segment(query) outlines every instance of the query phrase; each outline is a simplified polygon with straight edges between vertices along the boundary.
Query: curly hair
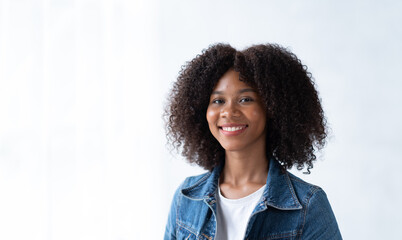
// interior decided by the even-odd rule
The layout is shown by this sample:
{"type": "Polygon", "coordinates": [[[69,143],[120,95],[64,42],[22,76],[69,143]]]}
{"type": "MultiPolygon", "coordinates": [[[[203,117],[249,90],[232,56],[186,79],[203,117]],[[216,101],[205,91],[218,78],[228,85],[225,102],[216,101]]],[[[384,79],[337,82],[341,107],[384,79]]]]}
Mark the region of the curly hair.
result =
{"type": "Polygon", "coordinates": [[[267,159],[273,157],[279,161],[284,171],[295,166],[300,170],[307,166],[308,174],[313,166],[313,162],[316,158],[315,151],[320,150],[324,147],[327,135],[326,121],[312,76],[298,58],[288,50],[276,44],[254,45],[242,51],[238,51],[227,44],[216,44],[211,46],[182,67],[177,80],[174,84],[169,96],[167,105],[164,112],[168,141],[174,148],[181,149],[181,153],[191,163],[195,163],[205,169],[210,170],[222,162],[225,155],[225,151],[209,130],[206,114],[211,93],[218,81],[228,70],[233,69],[240,73],[240,80],[256,89],[266,109],[267,124],[266,145],[266,153],[267,159]]]}

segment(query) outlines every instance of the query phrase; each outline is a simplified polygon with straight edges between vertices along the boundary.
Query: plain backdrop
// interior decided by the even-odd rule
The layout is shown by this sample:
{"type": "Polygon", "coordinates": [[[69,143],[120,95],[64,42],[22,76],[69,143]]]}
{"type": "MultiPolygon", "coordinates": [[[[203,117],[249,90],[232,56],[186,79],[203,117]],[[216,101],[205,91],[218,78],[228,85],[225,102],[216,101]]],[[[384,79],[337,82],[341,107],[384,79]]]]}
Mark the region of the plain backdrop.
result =
{"type": "Polygon", "coordinates": [[[401,73],[402,69],[402,1],[324,1],[312,0],[286,1],[136,0],[0,0],[0,239],[89,240],[162,239],[173,192],[187,176],[205,172],[198,167],[187,164],[181,156],[167,147],[162,115],[168,93],[182,66],[211,44],[219,42],[228,43],[239,49],[258,43],[278,43],[294,52],[309,68],[314,77],[331,130],[329,141],[309,176],[293,171],[307,181],[322,187],[327,193],[344,239],[397,239],[402,227],[402,177],[401,173],[402,121],[401,73]]]}

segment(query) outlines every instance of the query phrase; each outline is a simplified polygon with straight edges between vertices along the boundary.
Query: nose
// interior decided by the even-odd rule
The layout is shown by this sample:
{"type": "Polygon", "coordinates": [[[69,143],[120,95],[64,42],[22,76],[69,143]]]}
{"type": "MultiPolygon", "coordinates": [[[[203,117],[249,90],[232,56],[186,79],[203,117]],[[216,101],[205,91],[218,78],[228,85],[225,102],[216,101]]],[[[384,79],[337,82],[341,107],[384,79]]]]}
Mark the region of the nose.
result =
{"type": "Polygon", "coordinates": [[[240,114],[238,107],[235,102],[229,101],[231,102],[228,102],[222,107],[221,112],[221,117],[231,118],[234,117],[238,117],[240,114]]]}

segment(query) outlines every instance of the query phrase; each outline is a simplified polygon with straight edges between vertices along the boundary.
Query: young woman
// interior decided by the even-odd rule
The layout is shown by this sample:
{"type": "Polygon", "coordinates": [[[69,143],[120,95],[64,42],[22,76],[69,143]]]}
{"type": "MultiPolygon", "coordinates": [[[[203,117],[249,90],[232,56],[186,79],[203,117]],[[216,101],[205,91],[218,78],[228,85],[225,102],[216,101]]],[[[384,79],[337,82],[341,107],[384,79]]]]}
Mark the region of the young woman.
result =
{"type": "Polygon", "coordinates": [[[176,191],[172,203],[165,234],[165,239],[319,239],[342,239],[333,213],[324,191],[320,188],[305,182],[286,171],[294,166],[300,170],[306,167],[309,173],[316,157],[314,152],[324,147],[326,135],[326,123],[320,101],[310,73],[295,55],[280,46],[272,44],[252,46],[243,51],[238,51],[227,44],[217,44],[210,47],[183,67],[177,81],[173,87],[165,114],[167,118],[167,130],[170,142],[176,147],[181,149],[183,154],[191,163],[195,163],[209,171],[205,174],[187,178],[176,191]]]}

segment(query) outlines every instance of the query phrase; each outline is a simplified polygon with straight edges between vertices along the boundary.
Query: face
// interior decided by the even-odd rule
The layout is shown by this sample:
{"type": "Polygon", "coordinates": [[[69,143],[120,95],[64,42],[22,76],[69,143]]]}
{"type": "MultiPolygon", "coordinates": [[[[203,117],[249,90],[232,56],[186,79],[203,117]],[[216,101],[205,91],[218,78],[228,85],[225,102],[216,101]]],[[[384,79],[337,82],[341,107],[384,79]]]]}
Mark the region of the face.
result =
{"type": "Polygon", "coordinates": [[[252,150],[259,146],[265,146],[265,137],[266,113],[260,98],[255,90],[243,82],[239,80],[239,73],[233,70],[229,70],[220,78],[211,95],[209,104],[206,115],[210,130],[213,135],[219,142],[226,151],[233,151],[252,150]]]}

